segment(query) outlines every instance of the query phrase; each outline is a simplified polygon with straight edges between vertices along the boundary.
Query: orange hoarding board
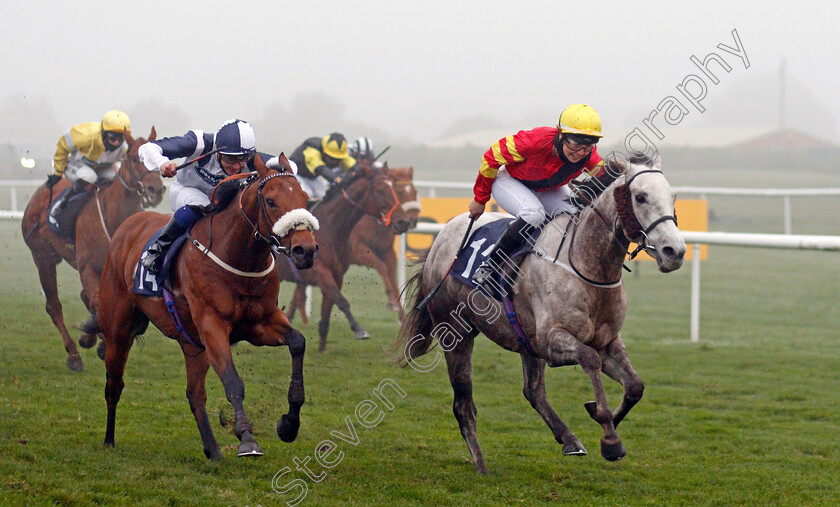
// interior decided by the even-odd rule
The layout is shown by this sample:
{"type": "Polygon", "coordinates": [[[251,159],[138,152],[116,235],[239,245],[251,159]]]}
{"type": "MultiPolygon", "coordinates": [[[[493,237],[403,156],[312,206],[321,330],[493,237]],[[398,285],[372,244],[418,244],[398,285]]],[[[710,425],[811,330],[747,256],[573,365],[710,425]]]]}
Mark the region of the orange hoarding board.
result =
{"type": "MultiPolygon", "coordinates": [[[[420,221],[430,223],[445,223],[458,215],[466,212],[471,198],[454,197],[452,198],[420,198],[421,210],[420,221]]],[[[677,200],[675,207],[680,229],[690,231],[708,231],[708,206],[706,200],[677,200]]],[[[427,234],[409,234],[407,236],[407,247],[409,252],[417,252],[430,248],[434,236],[427,234]]],[[[487,206],[487,211],[502,211],[492,199],[487,206]]],[[[707,245],[701,245],[701,260],[705,260],[707,256],[707,245]]],[[[646,254],[641,254],[635,259],[648,260],[653,260],[646,254]]],[[[686,259],[691,260],[691,247],[686,254],[686,259]]],[[[630,250],[635,249],[635,243],[630,250]]]]}

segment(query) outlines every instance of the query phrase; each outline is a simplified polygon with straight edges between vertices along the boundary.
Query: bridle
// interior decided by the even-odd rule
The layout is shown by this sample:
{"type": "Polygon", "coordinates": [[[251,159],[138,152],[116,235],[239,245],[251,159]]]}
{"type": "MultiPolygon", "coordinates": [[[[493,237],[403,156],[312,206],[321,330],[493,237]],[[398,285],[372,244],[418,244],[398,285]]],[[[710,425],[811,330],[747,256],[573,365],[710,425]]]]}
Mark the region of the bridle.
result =
{"type": "MultiPolygon", "coordinates": [[[[375,174],[381,177],[391,192],[394,199],[394,204],[387,213],[380,213],[378,220],[380,223],[386,226],[390,226],[393,214],[396,209],[400,207],[400,202],[393,187],[393,183],[382,173],[376,170],[375,174]]],[[[362,209],[364,208],[351,198],[344,188],[341,188],[342,195],[352,205],[358,209],[362,209]]]]}
{"type": "MultiPolygon", "coordinates": [[[[627,178],[626,182],[614,188],[613,195],[616,202],[617,215],[615,223],[610,223],[607,219],[597,208],[594,203],[589,207],[608,227],[615,243],[619,244],[626,255],[631,242],[637,242],[638,246],[629,256],[632,261],[641,250],[656,250],[655,246],[650,243],[648,234],[659,225],[667,221],[672,221],[677,225],[677,219],[675,215],[664,215],[651,222],[647,227],[643,227],[639,222],[633,210],[629,185],[639,176],[648,173],[654,173],[663,174],[661,170],[653,169],[647,169],[638,172],[631,177],[627,178]],[[621,234],[623,238],[618,237],[617,230],[621,234]]],[[[572,252],[577,229],[575,225],[570,241],[568,258],[570,266],[578,277],[592,285],[600,287],[617,286],[621,279],[621,272],[616,280],[609,282],[599,282],[586,277],[574,266],[572,252]]]]}
{"type": "MultiPolygon", "coordinates": [[[[278,177],[290,177],[294,178],[294,174],[283,172],[276,172],[265,177],[257,184],[258,218],[257,216],[256,223],[249,218],[246,212],[242,201],[245,191],[240,193],[239,202],[240,211],[245,219],[251,226],[254,232],[254,238],[268,243],[275,252],[291,256],[291,248],[282,245],[282,239],[273,233],[271,220],[266,207],[265,200],[262,194],[263,187],[271,180],[278,177]],[[267,237],[259,231],[258,224],[264,225],[269,232],[267,237]]],[[[287,234],[289,241],[291,247],[291,234],[287,234]]]]}
{"type": "Polygon", "coordinates": [[[129,152],[127,151],[123,159],[120,169],[116,174],[116,179],[123,185],[125,189],[141,198],[142,206],[144,207],[148,207],[152,205],[151,198],[152,197],[149,193],[145,191],[145,187],[142,181],[153,172],[144,170],[144,174],[138,179],[128,168],[129,158],[129,152]],[[126,170],[131,179],[131,184],[127,183],[121,173],[126,170]]]}

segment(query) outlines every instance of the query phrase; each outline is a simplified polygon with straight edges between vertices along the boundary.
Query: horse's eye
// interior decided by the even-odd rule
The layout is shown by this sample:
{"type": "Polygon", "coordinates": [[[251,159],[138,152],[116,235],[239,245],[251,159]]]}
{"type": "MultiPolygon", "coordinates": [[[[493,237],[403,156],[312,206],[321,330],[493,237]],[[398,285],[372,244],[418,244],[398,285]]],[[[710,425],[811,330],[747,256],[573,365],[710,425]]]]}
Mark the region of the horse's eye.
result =
{"type": "Polygon", "coordinates": [[[271,207],[275,207],[275,202],[270,198],[266,198],[265,201],[267,206],[271,207]]]}
{"type": "Polygon", "coordinates": [[[636,202],[640,203],[638,204],[643,204],[646,202],[646,198],[645,194],[637,194],[635,197],[636,202]]]}

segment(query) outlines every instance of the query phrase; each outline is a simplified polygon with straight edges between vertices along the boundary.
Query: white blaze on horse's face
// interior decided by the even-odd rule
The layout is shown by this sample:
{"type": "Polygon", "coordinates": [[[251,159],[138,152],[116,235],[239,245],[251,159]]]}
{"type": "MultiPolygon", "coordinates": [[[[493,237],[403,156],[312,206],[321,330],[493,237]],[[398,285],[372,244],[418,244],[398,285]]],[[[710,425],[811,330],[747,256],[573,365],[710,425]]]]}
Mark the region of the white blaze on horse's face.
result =
{"type": "MultiPolygon", "coordinates": [[[[634,213],[643,230],[647,229],[659,219],[668,216],[675,216],[674,204],[676,199],[676,194],[662,174],[657,172],[651,172],[640,175],[632,181],[630,186],[631,196],[634,213]]],[[[681,267],[686,250],[686,245],[675,222],[671,220],[662,220],[647,232],[647,252],[654,257],[661,272],[668,272],[673,271],[681,267]]],[[[639,165],[634,165],[634,172],[649,169],[639,165]]]]}

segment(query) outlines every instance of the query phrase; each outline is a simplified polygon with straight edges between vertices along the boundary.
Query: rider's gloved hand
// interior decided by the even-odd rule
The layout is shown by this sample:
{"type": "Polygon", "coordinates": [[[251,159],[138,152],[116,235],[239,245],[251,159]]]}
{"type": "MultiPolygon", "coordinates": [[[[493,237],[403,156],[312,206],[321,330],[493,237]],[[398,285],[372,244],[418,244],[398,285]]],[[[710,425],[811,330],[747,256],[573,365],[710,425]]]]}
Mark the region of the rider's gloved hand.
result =
{"type": "Polygon", "coordinates": [[[62,179],[62,175],[52,174],[47,177],[46,185],[45,183],[45,185],[47,189],[51,189],[62,179]]]}

